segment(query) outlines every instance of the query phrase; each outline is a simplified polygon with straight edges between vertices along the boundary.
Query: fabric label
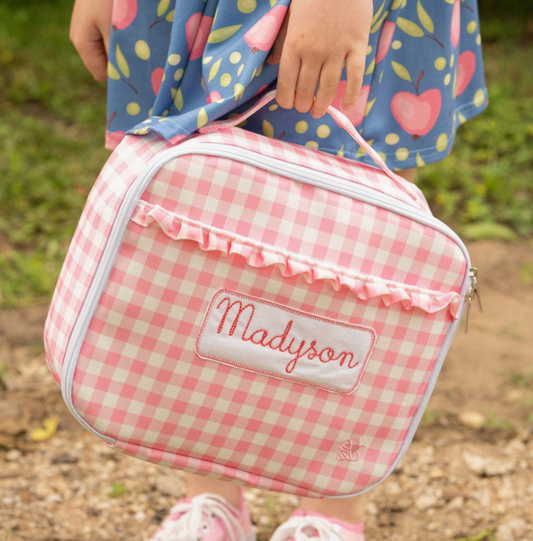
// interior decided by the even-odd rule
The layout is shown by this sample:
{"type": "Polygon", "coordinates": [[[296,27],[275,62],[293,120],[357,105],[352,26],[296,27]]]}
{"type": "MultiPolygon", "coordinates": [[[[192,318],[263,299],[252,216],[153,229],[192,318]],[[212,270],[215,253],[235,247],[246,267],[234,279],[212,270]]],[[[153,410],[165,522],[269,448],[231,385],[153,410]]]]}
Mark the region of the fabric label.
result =
{"type": "Polygon", "coordinates": [[[316,387],[332,392],[347,394],[355,390],[361,379],[366,365],[374,346],[376,336],[373,329],[320,317],[262,299],[227,290],[220,290],[212,298],[197,340],[196,351],[201,358],[213,360],[243,369],[316,387]]]}

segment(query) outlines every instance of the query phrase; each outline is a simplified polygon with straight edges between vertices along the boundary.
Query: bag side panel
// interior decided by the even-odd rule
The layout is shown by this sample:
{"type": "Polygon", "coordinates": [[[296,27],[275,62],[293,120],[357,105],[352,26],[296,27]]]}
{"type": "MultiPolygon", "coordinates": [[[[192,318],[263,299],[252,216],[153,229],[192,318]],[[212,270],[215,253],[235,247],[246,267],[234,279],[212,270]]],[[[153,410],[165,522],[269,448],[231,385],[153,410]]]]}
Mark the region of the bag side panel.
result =
{"type": "Polygon", "coordinates": [[[109,158],[98,178],[89,195],[73,238],[69,247],[53,296],[45,325],[44,338],[47,364],[56,383],[60,384],[61,370],[71,333],[106,244],[109,233],[124,195],[136,176],[156,151],[164,149],[169,144],[151,136],[146,138],[134,137],[126,137],[109,158]]]}

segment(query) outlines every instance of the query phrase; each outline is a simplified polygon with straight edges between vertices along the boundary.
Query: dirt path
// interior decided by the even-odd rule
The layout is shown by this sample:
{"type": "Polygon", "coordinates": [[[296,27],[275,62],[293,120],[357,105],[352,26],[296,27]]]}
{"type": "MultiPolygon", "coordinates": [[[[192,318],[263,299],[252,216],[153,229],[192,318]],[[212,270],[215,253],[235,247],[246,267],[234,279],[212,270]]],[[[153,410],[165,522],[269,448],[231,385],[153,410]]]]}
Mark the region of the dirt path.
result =
{"type": "MultiPolygon", "coordinates": [[[[472,314],[469,335],[458,334],[414,442],[397,471],[385,482],[369,494],[367,506],[367,540],[420,541],[468,540],[533,541],[533,285],[532,281],[533,253],[531,246],[484,242],[470,246],[473,263],[479,267],[485,315],[472,314]]],[[[117,454],[86,432],[71,418],[44,364],[41,336],[46,307],[0,312],[0,541],[141,541],[147,538],[175,500],[183,493],[182,475],[117,454]],[[60,417],[59,431],[47,441],[35,442],[28,435],[54,414],[60,417]]],[[[274,527],[289,514],[297,503],[297,498],[248,489],[247,496],[258,527],[260,541],[267,541],[274,527]]]]}

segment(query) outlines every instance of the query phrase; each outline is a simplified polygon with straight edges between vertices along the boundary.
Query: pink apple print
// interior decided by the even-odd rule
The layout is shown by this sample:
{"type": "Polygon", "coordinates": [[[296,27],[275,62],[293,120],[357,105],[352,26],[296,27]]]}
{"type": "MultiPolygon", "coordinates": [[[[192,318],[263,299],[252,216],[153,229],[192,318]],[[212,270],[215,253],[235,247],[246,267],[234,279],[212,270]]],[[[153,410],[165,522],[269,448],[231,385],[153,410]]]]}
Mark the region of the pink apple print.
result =
{"type": "Polygon", "coordinates": [[[466,89],[470,83],[475,72],[476,64],[476,59],[475,54],[471,51],[466,51],[459,55],[458,63],[458,67],[456,93],[457,96],[461,95],[466,89]]]}
{"type": "Polygon", "coordinates": [[[460,33],[460,0],[455,0],[452,13],[452,17],[450,35],[451,42],[454,47],[457,48],[459,43],[460,33]]]}
{"type": "Polygon", "coordinates": [[[197,12],[191,15],[187,21],[185,29],[188,49],[190,54],[189,60],[195,60],[202,57],[209,35],[213,22],[213,17],[203,16],[202,12],[197,12]]]}
{"type": "Polygon", "coordinates": [[[386,55],[389,49],[394,33],[396,26],[395,22],[388,21],[384,23],[378,45],[376,56],[376,63],[379,63],[386,55]]]}
{"type": "Polygon", "coordinates": [[[394,117],[403,130],[412,135],[414,139],[427,134],[434,126],[440,113],[442,100],[440,91],[437,89],[430,89],[419,95],[404,91],[399,92],[394,95],[391,101],[391,110],[394,117]]]}
{"type": "Polygon", "coordinates": [[[114,0],[112,14],[112,24],[114,28],[122,30],[130,26],[137,14],[137,0],[114,0]]]}
{"type": "Polygon", "coordinates": [[[287,7],[282,5],[278,5],[274,7],[247,31],[244,36],[245,41],[252,49],[252,54],[261,51],[269,51],[273,44],[285,17],[287,11],[287,7]]]}
{"type": "Polygon", "coordinates": [[[151,81],[153,90],[156,95],[158,94],[163,78],[164,74],[164,68],[157,68],[153,70],[151,77],[151,81]]]}
{"type": "Polygon", "coordinates": [[[206,99],[207,103],[212,103],[222,99],[222,95],[217,91],[212,91],[207,97],[206,99]]]}
{"type": "Polygon", "coordinates": [[[366,85],[362,87],[353,108],[349,110],[342,109],[342,99],[345,91],[346,81],[341,81],[338,86],[336,94],[332,104],[332,106],[342,112],[350,121],[354,126],[358,126],[363,120],[370,90],[370,85],[366,85]]]}

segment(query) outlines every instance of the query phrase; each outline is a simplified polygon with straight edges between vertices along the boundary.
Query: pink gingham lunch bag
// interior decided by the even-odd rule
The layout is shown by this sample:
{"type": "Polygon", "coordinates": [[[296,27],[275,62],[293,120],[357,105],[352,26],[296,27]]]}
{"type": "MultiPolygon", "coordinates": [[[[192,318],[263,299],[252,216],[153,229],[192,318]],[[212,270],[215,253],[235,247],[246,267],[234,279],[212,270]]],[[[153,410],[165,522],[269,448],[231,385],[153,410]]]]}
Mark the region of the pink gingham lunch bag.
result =
{"type": "Polygon", "coordinates": [[[270,92],[248,111],[232,120],[213,122],[175,146],[155,135],[127,136],[111,156],[89,196],[57,284],[45,329],[47,362],[71,412],[81,424],[119,451],[156,463],[273,490],[314,497],[358,495],[384,479],[397,464],[412,439],[464,309],[473,296],[475,281],[466,247],[448,227],[433,217],[419,189],[391,172],[342,114],[330,107],[330,115],[377,161],[379,168],[258,135],[235,126],[274,98],[270,92]]]}

